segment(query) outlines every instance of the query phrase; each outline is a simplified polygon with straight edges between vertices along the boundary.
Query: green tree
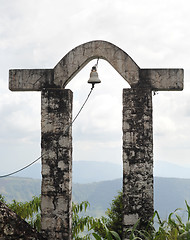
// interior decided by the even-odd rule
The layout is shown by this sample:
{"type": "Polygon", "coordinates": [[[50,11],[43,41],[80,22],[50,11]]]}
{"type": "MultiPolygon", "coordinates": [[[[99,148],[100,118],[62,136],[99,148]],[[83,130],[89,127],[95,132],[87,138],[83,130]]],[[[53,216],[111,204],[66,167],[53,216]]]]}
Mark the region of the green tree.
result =
{"type": "Polygon", "coordinates": [[[95,225],[94,229],[96,233],[98,233],[102,238],[107,239],[107,237],[105,227],[111,231],[118,233],[119,237],[122,238],[122,230],[123,212],[123,195],[122,191],[119,191],[117,196],[113,199],[111,205],[110,203],[110,208],[107,209],[106,213],[106,217],[101,217],[101,220],[102,224],[99,224],[95,225]]]}
{"type": "Polygon", "coordinates": [[[107,221],[107,225],[108,229],[109,229],[116,232],[122,237],[122,230],[123,212],[123,193],[121,190],[118,194],[112,201],[110,208],[107,209],[106,214],[108,216],[107,221]]]}
{"type": "MultiPolygon", "coordinates": [[[[104,218],[100,219],[91,217],[89,216],[85,216],[85,213],[87,209],[90,205],[87,201],[83,201],[81,204],[73,203],[72,208],[73,213],[72,218],[72,239],[77,240],[88,240],[92,239],[92,235],[93,235],[95,239],[102,240],[100,239],[116,240],[120,240],[119,236],[116,232],[112,231],[109,230],[106,225],[105,222],[104,218]],[[103,235],[106,237],[102,238],[98,233],[93,232],[95,228],[102,229],[103,235]]],[[[11,209],[18,215],[23,219],[25,220],[39,231],[40,231],[41,227],[41,217],[40,213],[41,209],[41,198],[40,196],[38,197],[33,197],[32,201],[26,202],[18,202],[14,200],[9,204],[7,204],[10,209],[11,209]]],[[[3,196],[1,194],[0,197],[0,201],[6,202],[3,196]]]]}
{"type": "Polygon", "coordinates": [[[1,193],[0,195],[0,201],[4,203],[6,203],[5,198],[1,193]]]}
{"type": "MultiPolygon", "coordinates": [[[[92,235],[97,240],[101,240],[105,239],[110,240],[120,240],[121,238],[122,226],[122,214],[123,210],[122,201],[122,192],[119,193],[112,202],[110,207],[107,211],[107,218],[103,217],[99,219],[84,215],[84,214],[89,206],[89,202],[83,202],[79,204],[73,203],[73,220],[72,231],[74,240],[87,240],[92,239],[92,235]]],[[[185,200],[186,205],[187,219],[186,223],[183,222],[181,218],[177,213],[179,209],[169,214],[168,219],[163,221],[160,217],[156,210],[152,220],[147,227],[148,230],[137,230],[140,220],[134,225],[133,229],[129,229],[127,230],[130,240],[145,240],[190,240],[190,207],[185,200]],[[154,228],[154,222],[157,221],[159,226],[158,230],[154,228]]],[[[35,197],[29,202],[22,203],[14,200],[11,204],[7,205],[12,209],[19,215],[39,230],[40,219],[40,197],[35,197]],[[35,224],[36,221],[39,221],[36,225],[35,224]]],[[[5,202],[4,197],[0,194],[0,200],[5,202]]]]}
{"type": "Polygon", "coordinates": [[[79,204],[77,204],[73,203],[72,208],[73,213],[72,224],[72,239],[77,240],[88,240],[92,239],[92,234],[95,239],[100,240],[105,239],[112,240],[121,240],[119,236],[116,232],[112,231],[109,230],[105,224],[102,219],[95,218],[88,216],[80,216],[80,214],[86,212],[87,208],[91,205],[86,201],[83,202],[79,204]],[[101,229],[103,232],[104,238],[100,235],[99,234],[94,232],[96,228],[101,229]]]}
{"type": "Polygon", "coordinates": [[[87,208],[90,206],[89,202],[85,201],[81,202],[83,203],[78,204],[73,202],[72,205],[72,239],[76,240],[80,240],[82,239],[86,240],[90,239],[91,233],[89,232],[92,228],[93,224],[95,224],[95,220],[93,217],[87,216],[81,216],[79,215],[83,212],[86,212],[87,208]],[[83,233],[86,229],[86,234],[84,235],[83,233]]]}
{"type": "Polygon", "coordinates": [[[10,209],[11,209],[18,215],[23,219],[28,222],[31,226],[36,228],[39,232],[41,228],[41,214],[40,216],[41,208],[41,199],[40,195],[39,197],[34,196],[31,201],[27,202],[19,202],[15,200],[14,200],[9,204],[7,204],[10,209]]]}

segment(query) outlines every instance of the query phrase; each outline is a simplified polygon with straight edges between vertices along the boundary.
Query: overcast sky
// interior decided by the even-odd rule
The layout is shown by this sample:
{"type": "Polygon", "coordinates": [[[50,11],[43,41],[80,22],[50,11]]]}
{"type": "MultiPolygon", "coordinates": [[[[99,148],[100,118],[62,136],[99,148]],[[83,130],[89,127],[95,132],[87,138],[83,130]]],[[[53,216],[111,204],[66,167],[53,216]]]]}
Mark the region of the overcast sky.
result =
{"type": "MultiPolygon", "coordinates": [[[[40,92],[11,92],[8,88],[8,69],[31,68],[53,68],[70,50],[79,45],[92,40],[104,40],[112,43],[123,49],[142,68],[184,68],[185,75],[184,82],[184,92],[159,92],[153,97],[154,137],[154,162],[165,161],[190,168],[190,64],[190,2],[186,0],[83,0],[5,0],[0,0],[0,159],[1,167],[0,172],[7,173],[28,164],[40,156],[40,92]]],[[[104,60],[100,60],[98,68],[99,77],[103,83],[96,86],[87,104],[73,126],[73,153],[74,161],[84,160],[89,161],[104,161],[122,164],[122,133],[121,129],[122,113],[122,89],[129,87],[125,80],[104,60]]],[[[74,115],[76,114],[88,94],[91,86],[87,84],[91,68],[97,62],[93,60],[66,86],[74,92],[74,115]]]]}

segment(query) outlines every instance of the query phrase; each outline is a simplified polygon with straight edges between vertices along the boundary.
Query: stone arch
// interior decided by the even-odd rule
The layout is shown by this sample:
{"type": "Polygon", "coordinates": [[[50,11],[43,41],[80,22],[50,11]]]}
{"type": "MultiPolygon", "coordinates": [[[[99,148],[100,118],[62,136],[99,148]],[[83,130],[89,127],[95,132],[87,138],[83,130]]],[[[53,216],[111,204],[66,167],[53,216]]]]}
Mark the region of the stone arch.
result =
{"type": "Polygon", "coordinates": [[[106,41],[96,40],[98,41],[93,41],[82,44],[73,49],[64,56],[57,64],[54,69],[54,83],[58,86],[62,85],[63,89],[72,79],[87,63],[96,58],[104,59],[109,62],[118,73],[128,82],[131,87],[139,83],[139,75],[140,69],[130,56],[121,49],[113,44],[106,41]]]}
{"type": "MultiPolygon", "coordinates": [[[[131,87],[123,90],[123,194],[124,192],[123,203],[124,207],[123,214],[123,232],[132,227],[141,218],[140,224],[144,228],[153,215],[153,144],[152,121],[152,90],[160,91],[183,90],[183,69],[140,69],[134,61],[122,50],[116,46],[108,42],[102,41],[93,41],[80,45],[72,50],[56,65],[54,69],[14,69],[9,71],[9,88],[13,91],[41,91],[41,112],[42,120],[41,124],[42,138],[41,144],[42,148],[42,188],[41,193],[42,199],[41,203],[42,209],[42,233],[46,233],[49,239],[71,239],[72,213],[72,200],[71,196],[72,190],[72,133],[71,129],[72,123],[72,92],[68,89],[63,89],[72,78],[91,60],[97,58],[101,58],[107,60],[122,77],[128,82],[131,87]],[[63,133],[63,126],[69,126],[68,130],[63,133]]],[[[124,236],[124,240],[128,240],[128,236],[124,236]]]]}

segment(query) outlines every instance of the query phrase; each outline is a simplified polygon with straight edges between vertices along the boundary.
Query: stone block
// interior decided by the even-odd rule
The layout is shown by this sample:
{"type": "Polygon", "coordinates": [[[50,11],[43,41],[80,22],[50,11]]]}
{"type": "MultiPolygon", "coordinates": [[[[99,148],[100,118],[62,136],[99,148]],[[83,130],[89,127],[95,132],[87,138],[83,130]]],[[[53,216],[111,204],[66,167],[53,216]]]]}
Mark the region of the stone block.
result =
{"type": "Polygon", "coordinates": [[[139,219],[138,214],[130,214],[126,216],[125,214],[124,219],[124,225],[129,226],[130,225],[131,226],[135,224],[138,220],[139,219]]]}
{"type": "Polygon", "coordinates": [[[44,88],[51,87],[49,88],[53,88],[54,87],[53,78],[53,69],[12,69],[14,70],[9,70],[9,89],[12,91],[40,91],[44,88]]]}
{"type": "Polygon", "coordinates": [[[157,91],[179,91],[183,90],[183,83],[184,73],[183,69],[141,69],[140,74],[141,78],[143,82],[147,82],[151,89],[157,91]]]}

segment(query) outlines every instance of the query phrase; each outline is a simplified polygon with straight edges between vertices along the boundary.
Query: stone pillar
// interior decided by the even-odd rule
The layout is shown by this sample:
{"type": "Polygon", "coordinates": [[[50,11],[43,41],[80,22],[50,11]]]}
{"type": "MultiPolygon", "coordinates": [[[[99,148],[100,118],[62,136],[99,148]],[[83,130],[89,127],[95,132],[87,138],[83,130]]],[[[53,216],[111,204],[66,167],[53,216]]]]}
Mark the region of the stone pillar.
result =
{"type": "MultiPolygon", "coordinates": [[[[151,89],[141,88],[123,89],[123,201],[124,205],[123,228],[124,233],[127,228],[132,227],[140,217],[141,219],[140,224],[140,228],[143,229],[149,220],[152,218],[154,210],[153,203],[153,140],[152,117],[152,94],[151,89]]],[[[128,239],[125,236],[124,239],[128,239]]]]}
{"type": "Polygon", "coordinates": [[[73,95],[71,91],[67,89],[46,89],[42,91],[41,105],[41,136],[42,158],[42,184],[41,195],[42,203],[41,201],[42,213],[42,232],[46,233],[48,237],[48,240],[71,240],[72,212],[72,125],[71,127],[72,119],[72,97],[73,95]]]}

